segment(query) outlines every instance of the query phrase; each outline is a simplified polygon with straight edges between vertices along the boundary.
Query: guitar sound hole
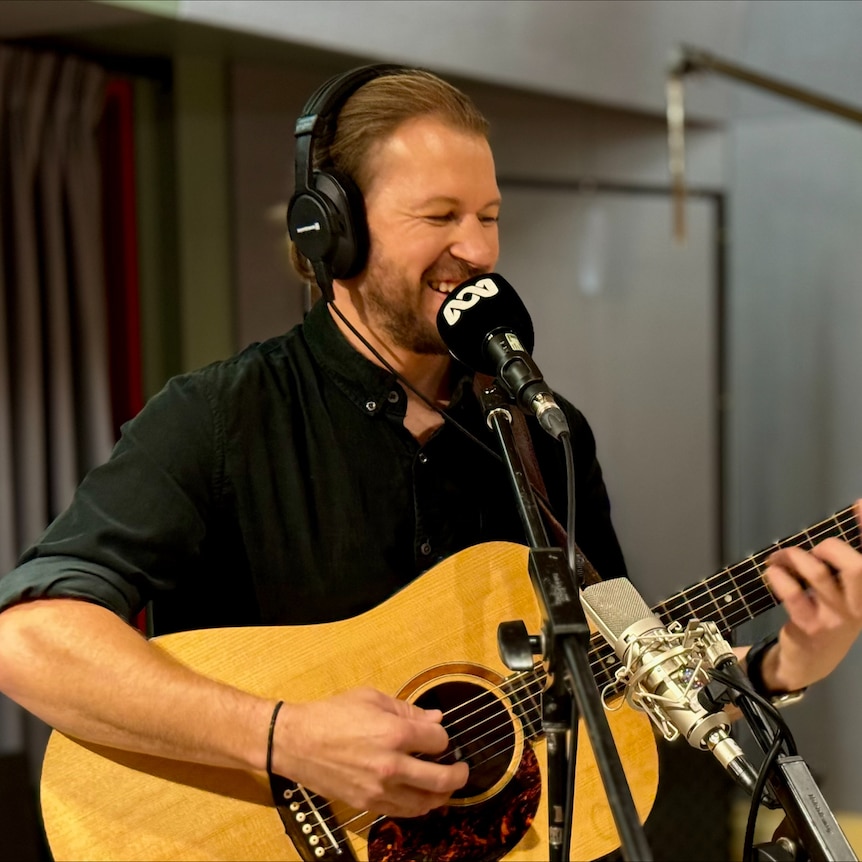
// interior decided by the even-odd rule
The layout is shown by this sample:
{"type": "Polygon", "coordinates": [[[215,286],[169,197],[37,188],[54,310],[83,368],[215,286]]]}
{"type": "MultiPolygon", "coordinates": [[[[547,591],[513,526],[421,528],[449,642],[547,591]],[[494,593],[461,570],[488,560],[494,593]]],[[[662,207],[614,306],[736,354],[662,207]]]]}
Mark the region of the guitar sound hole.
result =
{"type": "Polygon", "coordinates": [[[421,694],[414,703],[425,709],[440,709],[443,713],[443,724],[449,736],[450,744],[444,754],[426,758],[448,763],[463,761],[469,765],[470,772],[467,784],[452,795],[455,800],[482,796],[501,781],[513,765],[516,737],[512,718],[506,706],[495,693],[477,684],[461,680],[441,682],[421,694]]]}

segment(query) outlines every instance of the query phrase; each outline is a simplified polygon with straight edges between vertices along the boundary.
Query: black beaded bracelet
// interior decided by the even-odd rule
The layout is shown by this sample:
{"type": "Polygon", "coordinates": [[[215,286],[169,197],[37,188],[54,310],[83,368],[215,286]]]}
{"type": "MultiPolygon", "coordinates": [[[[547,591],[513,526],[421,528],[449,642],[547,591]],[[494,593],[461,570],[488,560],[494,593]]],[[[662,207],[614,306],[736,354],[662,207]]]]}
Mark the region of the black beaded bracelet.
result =
{"type": "Polygon", "coordinates": [[[803,688],[792,692],[788,691],[770,691],[765,684],[762,673],[762,666],[766,653],[779,642],[777,632],[762,639],[751,646],[746,655],[746,672],[748,679],[756,693],[767,698],[776,706],[784,706],[801,699],[807,689],[803,688]]]}

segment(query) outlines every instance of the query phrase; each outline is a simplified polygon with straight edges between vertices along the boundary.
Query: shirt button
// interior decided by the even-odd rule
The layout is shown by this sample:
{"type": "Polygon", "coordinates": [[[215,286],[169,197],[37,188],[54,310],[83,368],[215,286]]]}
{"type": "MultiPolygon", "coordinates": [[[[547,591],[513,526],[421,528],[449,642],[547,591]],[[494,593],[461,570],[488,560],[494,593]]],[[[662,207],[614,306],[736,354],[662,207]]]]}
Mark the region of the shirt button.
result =
{"type": "Polygon", "coordinates": [[[428,461],[428,457],[424,452],[420,452],[417,457],[418,457],[419,462],[422,464],[426,464],[428,461]]]}
{"type": "Polygon", "coordinates": [[[389,402],[393,404],[399,402],[399,393],[394,390],[389,392],[387,397],[389,402]]]}
{"type": "Polygon", "coordinates": [[[426,556],[430,555],[432,549],[430,544],[426,541],[420,546],[420,550],[423,555],[426,556]]]}
{"type": "Polygon", "coordinates": [[[369,400],[365,406],[367,411],[372,413],[377,409],[377,404],[374,400],[369,400]]]}

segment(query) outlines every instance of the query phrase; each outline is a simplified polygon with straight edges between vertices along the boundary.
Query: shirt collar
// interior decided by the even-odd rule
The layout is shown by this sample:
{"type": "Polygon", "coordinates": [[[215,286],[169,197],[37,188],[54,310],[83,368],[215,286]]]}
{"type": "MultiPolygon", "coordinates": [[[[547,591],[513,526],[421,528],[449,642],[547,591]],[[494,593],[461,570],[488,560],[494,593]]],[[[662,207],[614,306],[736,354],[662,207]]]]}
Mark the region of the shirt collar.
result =
{"type": "MultiPolygon", "coordinates": [[[[379,413],[390,404],[388,397],[399,385],[394,374],[380,367],[359,353],[347,340],[332,317],[325,302],[321,299],[312,308],[303,321],[303,330],[306,340],[315,359],[347,397],[365,412],[379,413]]],[[[459,363],[453,362],[453,382],[451,408],[459,404],[465,396],[469,397],[472,376],[468,369],[459,363]]]]}

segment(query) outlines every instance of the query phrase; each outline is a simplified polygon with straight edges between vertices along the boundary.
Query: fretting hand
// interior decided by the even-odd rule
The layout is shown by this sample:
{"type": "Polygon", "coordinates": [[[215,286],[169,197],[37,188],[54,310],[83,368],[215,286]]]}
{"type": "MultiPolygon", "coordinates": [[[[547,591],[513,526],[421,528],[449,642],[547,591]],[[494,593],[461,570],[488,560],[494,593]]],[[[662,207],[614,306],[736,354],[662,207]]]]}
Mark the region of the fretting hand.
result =
{"type": "MultiPolygon", "coordinates": [[[[762,669],[764,681],[771,690],[794,691],[826,677],[845,656],[862,630],[862,554],[845,541],[837,538],[827,538],[808,551],[796,547],[779,550],[770,557],[765,577],[776,598],[783,603],[789,618],[779,633],[778,644],[764,658],[762,669]]],[[[855,506],[857,520],[862,528],[862,499],[855,506]]]]}

